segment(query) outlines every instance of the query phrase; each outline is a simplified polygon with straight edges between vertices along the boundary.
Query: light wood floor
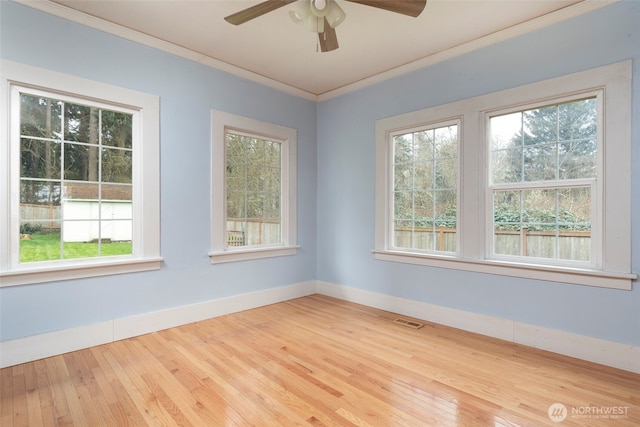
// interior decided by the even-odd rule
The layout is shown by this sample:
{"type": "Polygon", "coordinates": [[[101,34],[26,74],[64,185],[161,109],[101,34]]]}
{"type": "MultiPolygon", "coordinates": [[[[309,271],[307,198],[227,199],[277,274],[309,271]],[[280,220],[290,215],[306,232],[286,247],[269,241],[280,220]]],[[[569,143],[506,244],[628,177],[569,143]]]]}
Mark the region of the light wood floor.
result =
{"type": "Polygon", "coordinates": [[[640,426],[640,375],[609,368],[429,323],[417,330],[394,324],[394,314],[322,296],[315,295],[8,368],[1,370],[0,426],[174,426],[432,426],[640,426]],[[562,403],[567,411],[564,422],[553,423],[547,411],[553,403],[562,403]]]}

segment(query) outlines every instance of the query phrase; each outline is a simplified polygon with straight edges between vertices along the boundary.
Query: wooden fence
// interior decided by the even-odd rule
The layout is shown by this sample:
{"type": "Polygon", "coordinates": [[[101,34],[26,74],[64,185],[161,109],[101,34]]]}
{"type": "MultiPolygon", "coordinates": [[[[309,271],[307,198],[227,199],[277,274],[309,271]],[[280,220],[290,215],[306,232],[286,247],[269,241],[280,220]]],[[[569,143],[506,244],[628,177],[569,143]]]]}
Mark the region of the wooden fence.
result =
{"type": "Polygon", "coordinates": [[[281,243],[281,228],[280,223],[260,220],[240,221],[242,220],[231,220],[227,222],[227,246],[247,246],[267,244],[274,244],[281,243]]]}
{"type": "Polygon", "coordinates": [[[40,224],[42,228],[47,230],[60,229],[61,211],[61,207],[53,205],[23,204],[20,204],[20,218],[25,219],[25,222],[35,224],[40,224]]]}
{"type": "MultiPolygon", "coordinates": [[[[557,234],[553,231],[530,231],[524,228],[520,230],[496,230],[494,248],[496,254],[577,260],[589,261],[590,257],[591,232],[587,231],[562,231],[557,234]]],[[[394,246],[400,248],[418,248],[441,251],[456,252],[456,229],[440,227],[434,230],[426,229],[415,229],[396,227],[394,235],[394,246]]]]}

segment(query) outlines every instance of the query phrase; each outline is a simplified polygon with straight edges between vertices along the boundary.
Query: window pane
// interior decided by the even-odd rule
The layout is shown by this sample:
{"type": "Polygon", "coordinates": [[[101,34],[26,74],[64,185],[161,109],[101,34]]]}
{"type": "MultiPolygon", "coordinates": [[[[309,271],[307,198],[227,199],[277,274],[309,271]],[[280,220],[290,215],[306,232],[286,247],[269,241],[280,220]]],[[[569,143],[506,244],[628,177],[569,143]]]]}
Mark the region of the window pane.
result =
{"type": "Polygon", "coordinates": [[[432,220],[434,216],[434,196],[432,192],[424,191],[417,191],[413,193],[413,206],[412,213],[411,217],[415,220],[432,220]]]}
{"type": "Polygon", "coordinates": [[[227,220],[232,221],[242,219],[246,217],[246,208],[245,193],[244,191],[238,192],[231,191],[227,191],[227,220]]]}
{"type": "Polygon", "coordinates": [[[245,192],[246,202],[246,218],[251,219],[255,221],[259,221],[263,215],[263,194],[259,192],[245,192]]]}
{"type": "Polygon", "coordinates": [[[430,163],[433,159],[436,152],[436,149],[434,137],[434,133],[431,129],[427,131],[423,131],[417,132],[412,135],[412,139],[414,140],[414,145],[413,150],[414,156],[413,161],[420,162],[428,161],[430,163]]]}
{"type": "Polygon", "coordinates": [[[397,248],[431,251],[456,252],[457,163],[457,146],[458,142],[457,125],[453,125],[426,129],[393,137],[394,161],[393,167],[394,183],[394,221],[393,246],[397,248]]]}
{"type": "Polygon", "coordinates": [[[19,258],[21,263],[32,262],[56,260],[61,258],[60,222],[56,221],[47,221],[43,222],[32,220],[34,221],[20,221],[20,254],[19,258]]]}
{"type": "Polygon", "coordinates": [[[523,147],[523,177],[524,181],[539,181],[552,180],[556,178],[556,160],[557,156],[555,143],[551,144],[543,144],[523,147]]]}
{"type": "Polygon", "coordinates": [[[578,187],[559,189],[540,189],[494,192],[494,254],[580,261],[590,261],[591,229],[591,187],[578,187]]]}
{"type": "Polygon", "coordinates": [[[280,168],[272,167],[266,167],[263,172],[264,187],[265,191],[275,192],[279,193],[281,188],[281,173],[280,168]]]}
{"type": "MultiPolygon", "coordinates": [[[[123,184],[101,184],[101,196],[103,200],[112,201],[132,201],[132,193],[133,189],[131,185],[123,184]]],[[[131,203],[128,203],[128,208],[131,209],[131,203]]]]}
{"type": "Polygon", "coordinates": [[[261,239],[263,245],[271,245],[278,244],[280,241],[281,231],[281,227],[279,222],[275,221],[265,221],[262,226],[264,229],[264,233],[261,239]]]}
{"type": "Polygon", "coordinates": [[[502,183],[517,182],[522,179],[522,157],[523,149],[520,147],[515,148],[492,151],[490,155],[491,173],[491,179],[494,184],[502,183]]]}
{"type": "Polygon", "coordinates": [[[403,192],[394,192],[394,217],[397,219],[402,219],[413,218],[413,193],[408,191],[403,192]]]}
{"type": "MultiPolygon", "coordinates": [[[[132,220],[132,212],[131,203],[122,202],[114,201],[103,201],[100,205],[100,219],[104,222],[111,220],[132,220]]],[[[129,235],[123,239],[119,238],[116,240],[131,240],[129,235]]]]}
{"type": "Polygon", "coordinates": [[[64,109],[65,129],[64,140],[92,144],[99,144],[99,108],[69,103],[64,103],[64,109]]]}
{"type": "MultiPolygon", "coordinates": [[[[404,164],[399,164],[395,165],[394,170],[394,188],[397,190],[409,190],[413,189],[414,184],[413,175],[415,167],[410,163],[406,163],[404,164]]],[[[424,173],[421,169],[420,171],[416,171],[416,173],[424,173]]],[[[419,179],[425,179],[422,175],[419,179]]]]}
{"type": "Polygon", "coordinates": [[[445,158],[443,159],[439,159],[435,161],[435,175],[433,184],[433,188],[444,189],[455,189],[457,181],[457,159],[451,158],[445,158]]]}
{"type": "Polygon", "coordinates": [[[595,98],[569,102],[490,118],[491,146],[491,183],[527,182],[589,178],[596,178],[597,138],[597,111],[595,98]]]}
{"type": "Polygon", "coordinates": [[[102,110],[101,115],[102,137],[102,145],[131,149],[132,147],[132,116],[133,115],[114,111],[102,110]]]}
{"type": "Polygon", "coordinates": [[[406,135],[398,136],[394,137],[394,163],[397,164],[411,162],[413,161],[413,134],[408,134],[406,135]]]}
{"type": "Polygon", "coordinates": [[[75,200],[91,200],[98,201],[100,194],[100,188],[99,184],[95,183],[74,182],[68,181],[65,184],[63,194],[63,202],[75,200]]]}
{"type": "Polygon", "coordinates": [[[122,183],[132,183],[132,150],[122,150],[118,149],[102,148],[102,162],[101,166],[102,176],[101,182],[122,183]]]}
{"type": "Polygon", "coordinates": [[[279,220],[280,214],[280,193],[265,193],[264,210],[264,218],[276,222],[279,220]]]}
{"type": "Polygon", "coordinates": [[[22,93],[20,96],[21,100],[20,113],[21,118],[20,129],[21,135],[42,138],[57,139],[61,139],[61,129],[62,103],[58,101],[37,96],[22,93]]]}
{"type": "MultiPolygon", "coordinates": [[[[456,197],[457,192],[454,188],[449,190],[439,190],[435,192],[434,208],[437,221],[455,221],[456,205],[457,200],[456,197]]],[[[455,223],[451,224],[455,226],[455,223]]]]}
{"type": "Polygon", "coordinates": [[[437,251],[437,236],[434,230],[434,225],[433,221],[423,221],[420,223],[415,223],[412,233],[412,245],[407,247],[407,249],[413,249],[429,251],[437,251]]]}
{"type": "Polygon", "coordinates": [[[557,141],[559,128],[557,106],[551,106],[531,110],[523,111],[523,120],[522,139],[524,146],[532,146],[544,144],[553,143],[557,141]]]}
{"type": "Polygon", "coordinates": [[[457,126],[450,126],[446,127],[438,128],[434,130],[434,145],[435,143],[434,151],[435,157],[442,158],[457,158],[457,126]]]}
{"type": "Polygon", "coordinates": [[[559,140],[563,142],[582,141],[595,139],[597,135],[597,128],[596,124],[597,114],[597,104],[595,98],[582,100],[559,105],[558,107],[559,123],[559,140]]]}
{"type": "Polygon", "coordinates": [[[99,147],[86,145],[67,143],[64,147],[64,179],[69,180],[89,181],[98,182],[99,160],[99,147]]]}
{"type": "Polygon", "coordinates": [[[99,256],[100,225],[100,221],[63,221],[63,243],[64,259],[87,258],[99,256]]]}
{"type": "Polygon", "coordinates": [[[30,178],[59,179],[61,167],[61,144],[57,142],[43,140],[25,139],[21,139],[21,177],[30,178]]]}
{"type": "Polygon", "coordinates": [[[226,158],[226,189],[227,247],[280,244],[282,240],[281,221],[281,183],[282,143],[228,132],[226,136],[225,154],[226,158]]]}
{"type": "MultiPolygon", "coordinates": [[[[132,220],[101,220],[100,241],[101,245],[100,246],[101,255],[112,255],[131,254],[132,252],[131,242],[132,230],[132,220]]],[[[127,216],[124,212],[122,215],[127,216]]]]}
{"type": "Polygon", "coordinates": [[[596,165],[597,143],[596,138],[577,141],[562,142],[559,146],[559,179],[569,179],[592,178],[596,178],[596,165]]]}
{"type": "Polygon", "coordinates": [[[398,248],[413,248],[413,220],[394,220],[394,246],[398,248]]]}
{"type": "MultiPolygon", "coordinates": [[[[97,199],[64,199],[62,205],[63,220],[100,220],[100,204],[97,199]]],[[[93,235],[85,237],[87,241],[98,237],[96,236],[93,235]]],[[[95,186],[95,193],[99,192],[97,186],[95,186]]]]}
{"type": "Polygon", "coordinates": [[[29,204],[36,205],[41,205],[60,206],[61,189],[60,186],[57,182],[49,181],[22,180],[20,184],[20,206],[29,204]]]}
{"type": "MultiPolygon", "coordinates": [[[[412,171],[415,174],[414,177],[413,185],[408,185],[407,189],[414,189],[434,188],[434,173],[433,169],[434,163],[433,161],[428,161],[426,162],[418,162],[413,164],[412,171]]],[[[407,166],[411,168],[411,164],[407,166]]]]}
{"type": "Polygon", "coordinates": [[[494,193],[494,253],[501,255],[518,255],[522,253],[521,245],[522,241],[521,234],[521,195],[519,192],[505,191],[498,191],[494,193]]]}
{"type": "Polygon", "coordinates": [[[273,168],[277,168],[279,171],[281,160],[281,143],[271,141],[267,141],[265,148],[265,164],[273,168]]]}

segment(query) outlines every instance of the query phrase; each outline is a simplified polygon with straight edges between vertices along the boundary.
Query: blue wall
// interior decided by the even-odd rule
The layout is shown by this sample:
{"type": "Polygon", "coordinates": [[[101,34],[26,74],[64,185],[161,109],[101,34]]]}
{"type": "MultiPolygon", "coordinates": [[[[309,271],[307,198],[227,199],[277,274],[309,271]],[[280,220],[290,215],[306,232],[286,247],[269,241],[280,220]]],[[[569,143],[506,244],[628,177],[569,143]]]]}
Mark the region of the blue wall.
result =
{"type": "MultiPolygon", "coordinates": [[[[634,345],[640,345],[640,290],[624,291],[531,280],[379,261],[374,260],[371,250],[374,246],[375,120],[476,96],[628,59],[634,59],[632,160],[635,165],[640,163],[640,3],[632,1],[607,7],[587,15],[491,46],[340,97],[320,103],[318,130],[318,259],[318,279],[387,294],[634,345]]],[[[633,197],[633,272],[640,272],[640,168],[634,168],[632,189],[633,197]]]]}
{"type": "MultiPolygon", "coordinates": [[[[0,0],[1,38],[0,53],[3,58],[155,94],[161,98],[161,236],[164,267],[158,271],[0,289],[0,341],[8,340],[191,303],[317,279],[368,290],[640,346],[640,292],[603,289],[377,261],[373,260],[374,234],[374,130],[375,120],[627,59],[634,58],[632,161],[640,165],[640,2],[629,1],[606,8],[319,104],[297,98],[201,65],[8,2],[0,0]],[[218,109],[298,129],[298,232],[301,249],[297,256],[211,266],[209,262],[209,130],[211,109],[218,109]]],[[[634,168],[632,189],[633,229],[633,272],[640,273],[640,168],[634,168]]]]}
{"type": "Polygon", "coordinates": [[[1,4],[1,50],[2,58],[150,93],[160,97],[161,121],[161,253],[166,262],[160,271],[52,283],[0,288],[0,337],[2,341],[208,300],[312,280],[316,275],[316,139],[317,107],[315,103],[268,88],[194,62],[106,34],[3,0],[1,4]],[[297,255],[256,261],[246,262],[211,265],[207,254],[210,248],[210,109],[216,109],[298,129],[298,242],[301,247],[297,255]]]}

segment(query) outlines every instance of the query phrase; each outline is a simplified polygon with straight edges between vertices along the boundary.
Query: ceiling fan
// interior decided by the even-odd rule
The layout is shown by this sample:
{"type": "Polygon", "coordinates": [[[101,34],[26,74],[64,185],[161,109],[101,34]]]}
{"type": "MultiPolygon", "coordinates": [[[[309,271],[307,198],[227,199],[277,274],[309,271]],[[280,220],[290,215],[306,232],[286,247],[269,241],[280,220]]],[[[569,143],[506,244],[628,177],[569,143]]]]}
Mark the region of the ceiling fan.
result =
{"type": "MultiPolygon", "coordinates": [[[[335,28],[345,19],[345,14],[335,0],[267,0],[254,6],[247,8],[224,18],[228,22],[235,25],[239,25],[289,4],[294,5],[289,14],[294,22],[302,24],[312,31],[318,33],[321,52],[327,52],[339,48],[335,28]]],[[[351,2],[381,9],[413,17],[419,16],[426,4],[426,0],[344,0],[351,2]]]]}

